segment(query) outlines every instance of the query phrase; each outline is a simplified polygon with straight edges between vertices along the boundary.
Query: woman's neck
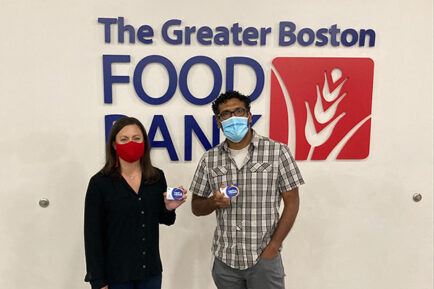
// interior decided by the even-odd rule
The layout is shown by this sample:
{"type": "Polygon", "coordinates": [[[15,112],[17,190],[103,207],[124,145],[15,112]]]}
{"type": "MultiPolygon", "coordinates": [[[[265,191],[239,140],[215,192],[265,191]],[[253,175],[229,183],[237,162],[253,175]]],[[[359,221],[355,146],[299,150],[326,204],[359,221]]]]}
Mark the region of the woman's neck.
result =
{"type": "Polygon", "coordinates": [[[120,158],[120,163],[121,173],[128,176],[139,173],[141,173],[141,171],[140,160],[136,161],[137,162],[131,163],[127,162],[121,159],[120,158]]]}

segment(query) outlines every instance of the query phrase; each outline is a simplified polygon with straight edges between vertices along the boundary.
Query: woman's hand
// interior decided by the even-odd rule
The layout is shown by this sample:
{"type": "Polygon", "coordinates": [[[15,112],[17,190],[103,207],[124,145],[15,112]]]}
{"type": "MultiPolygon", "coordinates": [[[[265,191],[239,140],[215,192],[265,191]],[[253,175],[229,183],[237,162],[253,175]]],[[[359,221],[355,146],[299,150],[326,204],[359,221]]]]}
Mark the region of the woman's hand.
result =
{"type": "Polygon", "coordinates": [[[179,189],[182,190],[183,194],[182,198],[178,200],[167,200],[167,197],[166,199],[167,192],[164,193],[164,199],[165,205],[167,210],[171,211],[177,208],[185,202],[187,198],[187,191],[181,186],[180,185],[179,189]]]}
{"type": "Polygon", "coordinates": [[[108,285],[105,286],[100,289],[108,289],[108,285]]]}

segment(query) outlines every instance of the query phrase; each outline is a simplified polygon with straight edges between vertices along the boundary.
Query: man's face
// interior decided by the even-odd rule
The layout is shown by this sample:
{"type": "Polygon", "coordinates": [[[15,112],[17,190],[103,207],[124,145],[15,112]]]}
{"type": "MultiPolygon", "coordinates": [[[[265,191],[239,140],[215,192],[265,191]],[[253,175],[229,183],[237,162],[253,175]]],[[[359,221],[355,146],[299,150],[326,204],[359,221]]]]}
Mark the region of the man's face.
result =
{"type": "Polygon", "coordinates": [[[233,98],[228,100],[224,103],[222,103],[218,106],[219,110],[219,115],[216,120],[217,122],[218,127],[221,128],[221,122],[230,118],[234,116],[244,117],[248,117],[248,123],[250,124],[252,120],[251,117],[251,113],[247,111],[247,109],[245,106],[244,102],[236,98],[233,98]]]}

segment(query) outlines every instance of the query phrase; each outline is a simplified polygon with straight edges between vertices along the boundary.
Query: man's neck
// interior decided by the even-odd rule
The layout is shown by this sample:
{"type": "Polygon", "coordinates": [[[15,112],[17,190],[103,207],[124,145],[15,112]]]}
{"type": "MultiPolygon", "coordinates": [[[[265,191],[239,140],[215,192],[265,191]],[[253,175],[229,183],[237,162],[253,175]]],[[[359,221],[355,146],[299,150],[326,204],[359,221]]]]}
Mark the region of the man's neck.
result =
{"type": "Polygon", "coordinates": [[[251,129],[250,127],[244,138],[238,143],[233,142],[228,139],[227,140],[228,146],[230,149],[239,150],[240,150],[248,146],[251,142],[253,134],[251,129]]]}

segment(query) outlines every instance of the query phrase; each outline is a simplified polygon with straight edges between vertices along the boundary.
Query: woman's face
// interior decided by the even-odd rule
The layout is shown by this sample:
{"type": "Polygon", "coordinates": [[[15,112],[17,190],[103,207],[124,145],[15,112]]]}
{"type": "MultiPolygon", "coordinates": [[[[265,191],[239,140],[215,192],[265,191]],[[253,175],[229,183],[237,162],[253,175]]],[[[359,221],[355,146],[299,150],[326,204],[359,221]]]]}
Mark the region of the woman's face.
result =
{"type": "Polygon", "coordinates": [[[122,128],[118,133],[115,138],[115,142],[119,144],[124,144],[129,142],[132,141],[139,143],[143,142],[144,140],[143,134],[138,126],[134,124],[130,125],[128,125],[122,128]]]}

